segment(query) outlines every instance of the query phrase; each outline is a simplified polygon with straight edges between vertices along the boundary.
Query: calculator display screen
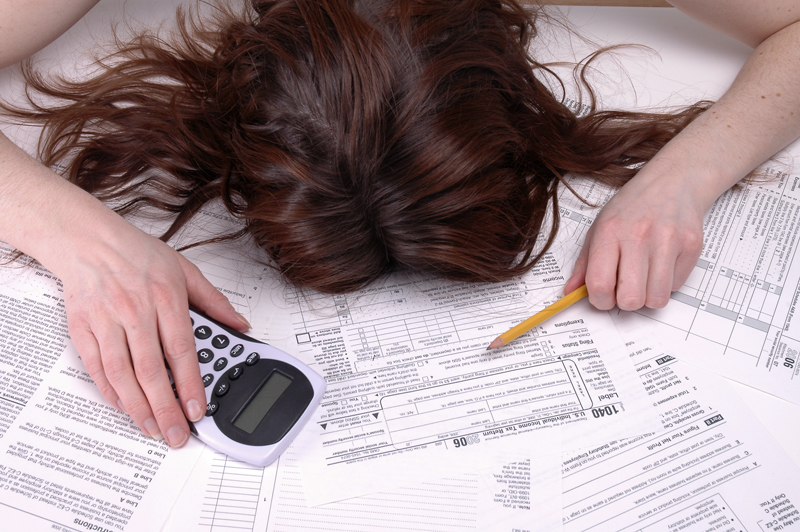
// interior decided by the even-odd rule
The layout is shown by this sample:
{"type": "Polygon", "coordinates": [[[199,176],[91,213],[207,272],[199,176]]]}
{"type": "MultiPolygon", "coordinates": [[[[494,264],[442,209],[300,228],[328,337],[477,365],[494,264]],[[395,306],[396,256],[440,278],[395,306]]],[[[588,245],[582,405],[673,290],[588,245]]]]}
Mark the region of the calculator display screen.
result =
{"type": "Polygon", "coordinates": [[[262,420],[267,414],[275,403],[291,384],[293,380],[277,371],[273,371],[259,390],[242,410],[233,422],[234,426],[250,434],[252,434],[262,420]]]}

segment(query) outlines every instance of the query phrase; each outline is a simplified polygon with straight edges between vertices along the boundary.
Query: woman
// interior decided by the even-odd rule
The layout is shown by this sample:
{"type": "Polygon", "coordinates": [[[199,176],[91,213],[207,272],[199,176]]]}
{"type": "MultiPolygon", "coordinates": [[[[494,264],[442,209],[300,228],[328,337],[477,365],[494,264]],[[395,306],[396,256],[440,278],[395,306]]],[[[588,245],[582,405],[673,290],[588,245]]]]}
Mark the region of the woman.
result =
{"type": "MultiPolygon", "coordinates": [[[[253,2],[251,13],[229,17],[211,32],[187,31],[183,44],[173,48],[145,39],[130,44],[121,63],[88,83],[57,86],[28,77],[34,88],[77,101],[75,105],[27,116],[29,120],[50,121],[52,139],[44,162],[69,161],[71,181],[63,180],[0,136],[0,237],[37,259],[63,280],[70,335],[103,395],[128,413],[147,434],[179,447],[189,438],[185,417],[195,421],[204,415],[204,395],[186,311],[189,302],[230,327],[245,331],[249,325],[192,265],[164,243],[137,230],[85,189],[104,199],[126,199],[122,213],[146,202],[180,214],[169,235],[208,199],[221,196],[292,282],[334,292],[354,288],[395,267],[415,268],[457,279],[499,279],[523,272],[536,257],[538,229],[562,173],[573,170],[624,186],[597,217],[565,291],[587,283],[592,304],[600,309],[662,307],[690,273],[702,246],[702,215],[719,195],[800,134],[800,121],[793,116],[800,97],[797,61],[800,1],[772,0],[755,4],[741,0],[675,0],[676,7],[756,48],[729,91],[707,110],[701,105],[670,115],[596,113],[577,121],[533,75],[545,71],[526,57],[525,44],[535,34],[533,22],[516,4],[474,1],[430,2],[337,1],[253,2]],[[176,404],[162,363],[165,356],[173,372],[183,410],[176,404]],[[151,189],[135,187],[152,167],[162,171],[151,189]]],[[[10,65],[38,50],[91,8],[97,0],[70,3],[0,0],[0,66],[10,65]],[[18,28],[34,28],[40,42],[17,39],[18,28]]]]}

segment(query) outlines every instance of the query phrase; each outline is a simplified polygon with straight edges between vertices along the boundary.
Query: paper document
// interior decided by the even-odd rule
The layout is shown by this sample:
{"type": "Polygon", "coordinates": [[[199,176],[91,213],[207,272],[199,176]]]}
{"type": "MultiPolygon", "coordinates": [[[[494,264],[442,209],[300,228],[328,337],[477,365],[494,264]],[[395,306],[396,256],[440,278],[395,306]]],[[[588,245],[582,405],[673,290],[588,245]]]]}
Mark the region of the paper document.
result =
{"type": "MultiPolygon", "coordinates": [[[[77,530],[104,530],[135,531],[161,528],[169,513],[170,505],[162,502],[172,499],[183,486],[202,449],[202,444],[193,439],[181,450],[172,450],[164,443],[145,437],[128,416],[108,405],[89,376],[68,339],[59,282],[43,268],[33,266],[0,268],[0,396],[2,423],[0,437],[0,521],[28,531],[77,530]]],[[[11,251],[4,246],[1,250],[6,258],[11,251]]]]}
{"type": "Polygon", "coordinates": [[[548,292],[541,278],[560,276],[554,258],[546,273],[538,272],[516,281],[492,284],[462,284],[393,277],[385,283],[345,296],[305,296],[294,301],[293,330],[300,359],[314,359],[329,385],[316,417],[296,441],[302,460],[303,477],[316,480],[306,486],[306,496],[311,505],[323,504],[453,473],[485,468],[512,460],[520,450],[538,449],[545,455],[563,438],[562,446],[576,447],[622,434],[643,433],[652,417],[620,339],[606,313],[594,310],[583,301],[502,349],[487,351],[486,347],[493,338],[544,306],[540,298],[548,292]]]}
{"type": "Polygon", "coordinates": [[[455,476],[317,507],[306,507],[300,471],[291,447],[276,463],[267,468],[255,468],[209,450],[204,454],[176,504],[164,532],[219,532],[232,529],[253,532],[293,532],[299,530],[316,530],[322,532],[372,532],[376,530],[398,532],[420,529],[430,532],[556,532],[561,529],[561,475],[559,462],[553,459],[506,464],[486,471],[455,476]]]}
{"type": "Polygon", "coordinates": [[[640,327],[648,327],[684,360],[796,403],[800,403],[800,318],[798,311],[800,283],[800,177],[769,170],[765,182],[745,185],[727,192],[715,203],[705,217],[703,253],[684,286],[674,293],[668,306],[658,310],[643,309],[634,315],[626,313],[614,317],[616,321],[628,320],[640,327]]]}
{"type": "Polygon", "coordinates": [[[672,355],[638,345],[633,354],[642,382],[659,413],[663,430],[630,439],[618,439],[599,446],[567,454],[563,463],[564,527],[565,531],[631,531],[654,532],[719,530],[727,532],[785,530],[800,526],[800,471],[721,378],[680,361],[672,355]]]}

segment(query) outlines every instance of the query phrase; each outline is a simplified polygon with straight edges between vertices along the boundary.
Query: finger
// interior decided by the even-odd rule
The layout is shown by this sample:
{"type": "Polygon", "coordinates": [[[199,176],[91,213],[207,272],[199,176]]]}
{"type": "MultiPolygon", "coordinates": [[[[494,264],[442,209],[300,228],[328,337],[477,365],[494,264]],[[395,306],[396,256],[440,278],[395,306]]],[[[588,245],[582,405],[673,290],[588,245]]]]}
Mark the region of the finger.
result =
{"type": "Polygon", "coordinates": [[[589,250],[586,269],[585,282],[589,295],[590,304],[601,310],[610,310],[616,305],[616,298],[617,272],[619,260],[619,246],[614,243],[601,246],[589,250]]]}
{"type": "Polygon", "coordinates": [[[222,323],[239,331],[244,332],[251,328],[250,323],[234,309],[229,300],[210,283],[196,266],[179,254],[179,260],[185,277],[189,303],[210,317],[222,323]]]}
{"type": "Polygon", "coordinates": [[[179,447],[187,442],[189,435],[188,424],[181,408],[175,398],[164,363],[157,327],[149,321],[141,320],[126,328],[129,343],[131,358],[136,379],[144,394],[161,432],[171,447],[179,447]]]}
{"type": "Polygon", "coordinates": [[[188,304],[184,303],[177,303],[170,309],[158,311],[158,325],[164,354],[172,373],[176,389],[187,418],[194,422],[200,421],[205,413],[206,397],[201,378],[195,342],[191,325],[188,316],[188,304]]]}
{"type": "Polygon", "coordinates": [[[121,410],[126,411],[125,407],[113,387],[108,380],[103,369],[100,350],[96,340],[90,329],[84,325],[78,326],[69,326],[70,336],[88,372],[98,387],[98,389],[107,401],[121,410]]]}
{"type": "Polygon", "coordinates": [[[642,250],[642,246],[622,242],[621,247],[617,277],[616,296],[616,304],[622,310],[630,311],[639,309],[645,304],[647,290],[649,263],[649,254],[642,250]]]}
{"type": "Polygon", "coordinates": [[[586,268],[588,260],[588,251],[589,247],[588,244],[583,246],[575,263],[572,274],[564,286],[563,293],[568,294],[585,284],[586,268]]]}
{"type": "Polygon", "coordinates": [[[696,266],[702,250],[703,244],[703,237],[702,232],[685,235],[685,240],[683,248],[676,261],[671,291],[677,291],[686,281],[696,266]]]}
{"type": "Polygon", "coordinates": [[[162,433],[150,407],[148,400],[138,382],[131,361],[131,354],[128,348],[128,340],[122,327],[116,324],[109,324],[104,326],[94,325],[93,332],[100,349],[103,373],[123,404],[125,409],[144,433],[155,439],[159,440],[163,438],[162,433]]]}
{"type": "Polygon", "coordinates": [[[674,275],[676,259],[674,250],[671,246],[667,248],[658,250],[650,260],[647,278],[646,295],[644,304],[649,308],[663,308],[669,301],[674,275]]]}

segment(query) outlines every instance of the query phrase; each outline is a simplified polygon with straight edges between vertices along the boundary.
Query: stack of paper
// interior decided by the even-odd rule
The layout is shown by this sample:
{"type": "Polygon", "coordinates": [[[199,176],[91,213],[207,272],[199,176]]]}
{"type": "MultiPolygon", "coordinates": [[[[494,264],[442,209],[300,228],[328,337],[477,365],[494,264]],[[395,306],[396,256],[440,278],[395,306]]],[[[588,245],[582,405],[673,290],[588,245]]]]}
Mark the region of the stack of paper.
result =
{"type": "MultiPolygon", "coordinates": [[[[248,466],[207,449],[194,440],[178,451],[143,437],[127,417],[105,404],[68,340],[60,282],[39,266],[0,268],[0,452],[0,521],[31,530],[312,531],[630,531],[792,530],[800,517],[800,470],[720,375],[800,404],[794,383],[800,355],[800,318],[794,320],[800,284],[797,229],[800,216],[800,177],[775,161],[763,171],[773,179],[727,192],[707,214],[705,248],[694,273],[665,310],[631,313],[599,312],[584,300],[501,350],[486,352],[486,345],[497,335],[559,297],[590,223],[614,191],[577,177],[570,184],[590,205],[563,189],[559,197],[561,224],[556,242],[533,272],[511,282],[474,285],[398,274],[359,292],[335,296],[296,291],[258,263],[261,253],[224,243],[193,250],[187,255],[255,326],[251,334],[297,356],[325,377],[329,388],[314,418],[279,461],[265,469],[248,466]]],[[[674,10],[583,9],[568,12],[580,31],[603,43],[629,40],[652,45],[662,53],[663,64],[642,50],[617,56],[628,72],[603,67],[595,75],[604,106],[645,106],[718,97],[736,73],[749,50],[687,20],[674,10]]],[[[90,17],[45,52],[44,61],[79,61],[81,47],[123,9],[120,1],[103,1],[90,17]]],[[[563,36],[536,52],[567,60],[582,57],[592,46],[563,36]]],[[[155,3],[143,0],[133,13],[146,21],[168,18],[179,1],[155,3]]],[[[211,206],[199,215],[197,230],[215,232],[233,224],[211,206]]],[[[21,90],[11,72],[1,72],[3,94],[21,90]]],[[[797,407],[772,398],[792,422],[800,421],[797,407]]],[[[3,129],[24,145],[29,131],[3,129]]],[[[577,91],[565,95],[580,109],[577,91]]]]}

